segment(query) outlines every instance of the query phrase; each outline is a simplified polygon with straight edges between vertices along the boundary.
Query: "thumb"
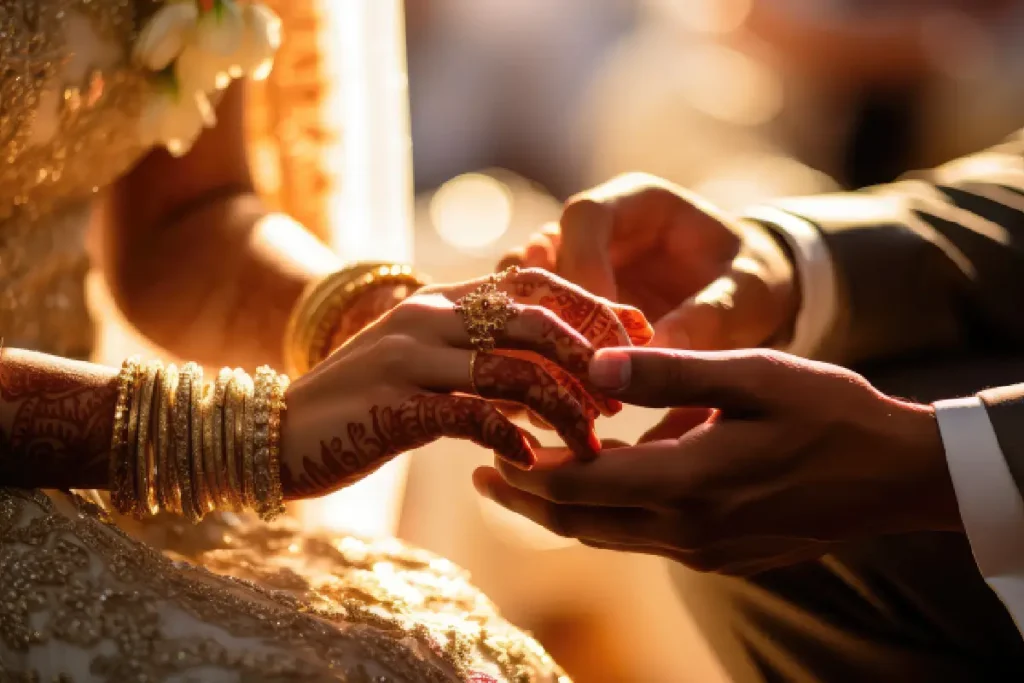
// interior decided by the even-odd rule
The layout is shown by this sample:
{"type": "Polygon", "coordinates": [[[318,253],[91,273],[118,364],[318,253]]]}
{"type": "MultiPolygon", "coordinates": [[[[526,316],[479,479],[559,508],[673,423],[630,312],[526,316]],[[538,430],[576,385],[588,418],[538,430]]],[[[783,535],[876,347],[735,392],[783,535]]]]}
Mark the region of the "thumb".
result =
{"type": "Polygon", "coordinates": [[[731,265],[728,271],[655,323],[654,346],[698,350],[721,350],[761,346],[778,336],[787,319],[786,301],[778,300],[789,292],[769,284],[765,279],[761,264],[739,256],[731,265]]]}
{"type": "Polygon", "coordinates": [[[786,374],[786,366],[772,361],[764,351],[752,350],[725,352],[701,352],[629,347],[598,350],[590,363],[589,373],[592,383],[610,395],[634,405],[658,408],[683,406],[717,408],[731,415],[762,414],[776,398],[776,392],[785,390],[792,377],[786,374]]]}
{"type": "Polygon", "coordinates": [[[604,203],[586,199],[572,201],[566,206],[560,219],[561,237],[557,258],[557,273],[564,278],[597,295],[612,300],[617,300],[617,290],[614,273],[609,256],[609,247],[614,225],[614,210],[604,203]]]}

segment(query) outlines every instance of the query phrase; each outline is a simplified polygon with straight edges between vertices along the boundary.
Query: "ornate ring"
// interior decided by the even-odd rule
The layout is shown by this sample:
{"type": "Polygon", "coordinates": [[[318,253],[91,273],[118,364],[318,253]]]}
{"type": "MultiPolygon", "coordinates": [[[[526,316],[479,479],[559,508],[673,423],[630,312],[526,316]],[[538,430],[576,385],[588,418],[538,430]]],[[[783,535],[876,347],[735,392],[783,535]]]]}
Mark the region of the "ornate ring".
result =
{"type": "Polygon", "coordinates": [[[479,351],[489,352],[495,349],[495,336],[503,332],[509,320],[515,317],[518,312],[514,307],[514,300],[506,293],[496,288],[501,276],[493,275],[489,282],[483,284],[469,294],[456,301],[455,308],[461,315],[472,346],[479,351]]]}

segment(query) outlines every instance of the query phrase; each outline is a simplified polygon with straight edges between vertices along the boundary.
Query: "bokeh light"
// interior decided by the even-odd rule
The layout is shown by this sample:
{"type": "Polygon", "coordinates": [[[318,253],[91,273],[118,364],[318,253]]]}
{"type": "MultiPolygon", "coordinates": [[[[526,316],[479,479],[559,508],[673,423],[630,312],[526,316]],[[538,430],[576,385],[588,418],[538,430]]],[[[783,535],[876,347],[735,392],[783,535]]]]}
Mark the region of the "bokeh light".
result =
{"type": "Polygon", "coordinates": [[[502,237],[510,227],[512,215],[512,196],[508,187],[501,181],[491,176],[479,173],[468,173],[453,178],[440,187],[431,198],[429,210],[432,224],[437,232],[447,244],[463,250],[474,250],[488,246],[502,237]]]}

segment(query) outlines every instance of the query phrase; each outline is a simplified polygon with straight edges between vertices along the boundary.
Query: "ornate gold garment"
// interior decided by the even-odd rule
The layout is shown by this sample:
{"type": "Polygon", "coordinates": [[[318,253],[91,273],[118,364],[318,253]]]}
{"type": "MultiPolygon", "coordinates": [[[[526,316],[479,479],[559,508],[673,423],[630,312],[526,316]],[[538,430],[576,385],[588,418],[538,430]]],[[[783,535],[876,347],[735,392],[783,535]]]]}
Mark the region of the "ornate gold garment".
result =
{"type": "MultiPolygon", "coordinates": [[[[165,517],[138,528],[112,520],[98,507],[75,496],[0,489],[0,681],[350,681],[354,683],[397,681],[558,681],[563,675],[537,643],[500,619],[493,606],[452,563],[394,541],[304,534],[287,523],[266,525],[226,515],[194,528],[165,517]]],[[[84,279],[89,268],[84,239],[93,196],[132,166],[144,151],[133,136],[146,86],[125,60],[140,25],[160,4],[157,0],[0,0],[0,321],[0,333],[6,345],[86,358],[92,345],[92,327],[85,304],[84,279]]]]}

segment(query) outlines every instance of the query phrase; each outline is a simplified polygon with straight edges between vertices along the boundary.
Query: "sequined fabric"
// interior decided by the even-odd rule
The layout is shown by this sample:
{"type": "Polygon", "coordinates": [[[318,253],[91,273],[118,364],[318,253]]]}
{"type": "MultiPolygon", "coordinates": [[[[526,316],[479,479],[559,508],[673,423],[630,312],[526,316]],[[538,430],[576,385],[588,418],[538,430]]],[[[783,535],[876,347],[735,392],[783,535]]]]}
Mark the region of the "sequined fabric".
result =
{"type": "MultiPolygon", "coordinates": [[[[305,534],[284,522],[272,526],[231,516],[216,517],[195,528],[166,517],[144,525],[110,519],[101,508],[76,496],[0,489],[0,681],[217,682],[345,681],[359,683],[467,681],[473,683],[567,681],[537,642],[502,621],[491,604],[452,563],[394,541],[305,534]]],[[[138,161],[142,153],[134,133],[145,90],[143,78],[128,66],[126,56],[141,24],[161,2],[157,0],[0,0],[0,333],[6,345],[86,358],[92,346],[92,327],[85,304],[84,279],[89,268],[84,239],[93,197],[138,161]]]]}

